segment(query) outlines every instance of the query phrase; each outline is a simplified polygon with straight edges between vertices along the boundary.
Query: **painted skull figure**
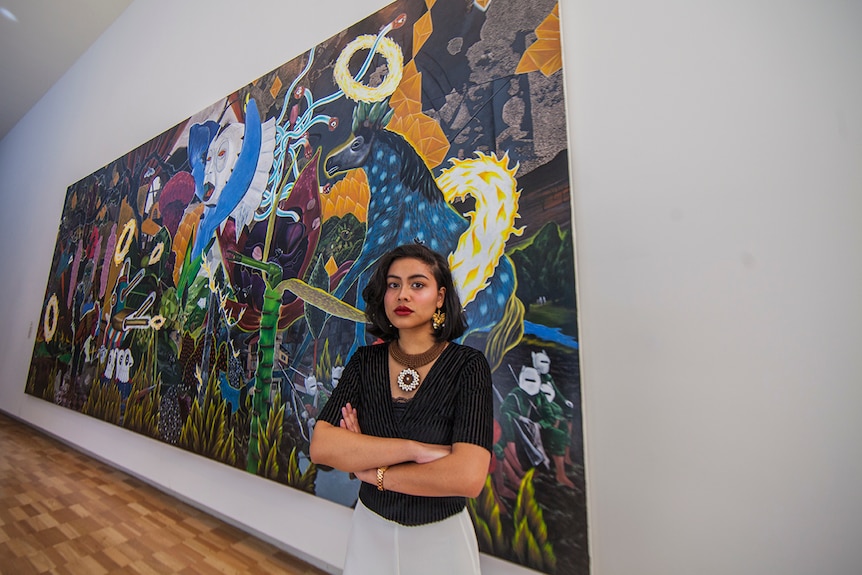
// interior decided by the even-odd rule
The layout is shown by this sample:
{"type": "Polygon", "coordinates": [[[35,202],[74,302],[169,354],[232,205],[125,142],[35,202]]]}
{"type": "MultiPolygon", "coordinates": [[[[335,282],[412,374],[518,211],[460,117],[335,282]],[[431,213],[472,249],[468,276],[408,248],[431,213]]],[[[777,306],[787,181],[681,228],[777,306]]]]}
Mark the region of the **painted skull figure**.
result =
{"type": "Polygon", "coordinates": [[[130,349],[125,349],[123,350],[117,350],[116,359],[116,376],[119,381],[123,383],[128,383],[130,379],[130,373],[131,369],[134,364],[134,360],[130,349]]]}
{"type": "Polygon", "coordinates": [[[113,378],[116,365],[117,361],[117,357],[118,349],[111,349],[108,353],[107,357],[107,361],[104,373],[104,377],[108,379],[112,379],[113,378]]]}
{"type": "Polygon", "coordinates": [[[244,132],[244,125],[239,123],[232,123],[216,136],[209,146],[204,173],[204,203],[209,207],[215,207],[218,203],[221,193],[230,177],[242,149],[242,143],[244,132]]]}

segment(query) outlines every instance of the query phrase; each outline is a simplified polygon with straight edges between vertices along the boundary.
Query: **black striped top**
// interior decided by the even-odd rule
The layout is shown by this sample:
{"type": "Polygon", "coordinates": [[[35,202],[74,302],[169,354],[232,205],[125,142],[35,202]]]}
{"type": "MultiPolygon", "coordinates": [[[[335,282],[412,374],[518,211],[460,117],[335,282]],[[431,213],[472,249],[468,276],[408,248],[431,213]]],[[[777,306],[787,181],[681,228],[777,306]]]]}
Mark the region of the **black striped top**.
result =
{"type": "MultiPolygon", "coordinates": [[[[434,364],[408,404],[399,423],[396,417],[389,382],[388,343],[359,348],[346,365],[339,384],[318,418],[338,427],[342,408],[348,401],[356,408],[362,433],[382,437],[410,439],[426,443],[449,445],[459,442],[476,444],[490,451],[492,447],[493,425],[493,406],[491,373],[486,359],[478,350],[451,342],[434,364]]],[[[359,496],[366,507],[386,518],[404,525],[420,525],[442,520],[461,511],[467,502],[465,497],[421,497],[390,491],[379,491],[375,485],[361,483],[359,496]]]]}

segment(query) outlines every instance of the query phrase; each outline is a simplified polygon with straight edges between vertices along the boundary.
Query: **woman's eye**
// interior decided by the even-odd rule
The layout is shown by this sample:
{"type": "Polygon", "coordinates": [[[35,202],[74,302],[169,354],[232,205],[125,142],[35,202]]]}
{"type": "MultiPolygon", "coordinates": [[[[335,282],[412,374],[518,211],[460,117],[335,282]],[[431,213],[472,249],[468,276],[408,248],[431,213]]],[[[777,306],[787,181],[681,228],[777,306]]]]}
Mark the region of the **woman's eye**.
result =
{"type": "Polygon", "coordinates": [[[412,285],[413,289],[420,289],[424,287],[424,284],[420,282],[414,282],[412,285]]]}

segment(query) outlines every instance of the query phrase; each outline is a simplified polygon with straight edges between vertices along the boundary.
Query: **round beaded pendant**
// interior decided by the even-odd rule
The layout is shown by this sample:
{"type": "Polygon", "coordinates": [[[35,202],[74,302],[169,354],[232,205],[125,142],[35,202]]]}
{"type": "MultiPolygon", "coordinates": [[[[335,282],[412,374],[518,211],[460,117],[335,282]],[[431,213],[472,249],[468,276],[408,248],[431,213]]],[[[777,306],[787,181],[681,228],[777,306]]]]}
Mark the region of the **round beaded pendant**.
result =
{"type": "Polygon", "coordinates": [[[421,380],[417,368],[427,364],[434,360],[440,355],[447,345],[447,341],[437,342],[425,352],[420,354],[407,354],[400,348],[397,339],[389,344],[389,353],[394,360],[402,365],[407,366],[399,374],[397,378],[397,385],[403,391],[408,393],[414,391],[419,387],[421,380]]]}
{"type": "Polygon", "coordinates": [[[420,377],[417,371],[411,368],[406,368],[400,372],[397,378],[397,384],[402,391],[411,392],[418,388],[420,381],[420,377]]]}

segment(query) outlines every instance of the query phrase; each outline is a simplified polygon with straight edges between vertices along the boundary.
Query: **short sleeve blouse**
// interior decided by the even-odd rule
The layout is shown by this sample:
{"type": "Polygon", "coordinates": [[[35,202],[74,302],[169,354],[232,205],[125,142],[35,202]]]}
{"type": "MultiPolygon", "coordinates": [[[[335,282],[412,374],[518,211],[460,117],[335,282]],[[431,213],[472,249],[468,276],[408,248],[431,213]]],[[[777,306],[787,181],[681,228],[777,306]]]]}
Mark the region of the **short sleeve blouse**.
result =
{"type": "MultiPolygon", "coordinates": [[[[338,386],[320,414],[319,419],[337,426],[341,418],[341,408],[348,402],[356,408],[362,432],[374,436],[410,439],[427,443],[450,445],[460,442],[475,444],[491,451],[493,436],[493,404],[490,367],[482,353],[470,347],[451,342],[432,367],[407,407],[400,422],[395,416],[389,383],[388,343],[359,348],[346,365],[338,386]]],[[[365,505],[385,518],[407,525],[417,525],[442,520],[460,511],[467,502],[464,497],[420,497],[389,491],[379,491],[375,486],[363,483],[360,489],[360,497],[365,505]]]]}

